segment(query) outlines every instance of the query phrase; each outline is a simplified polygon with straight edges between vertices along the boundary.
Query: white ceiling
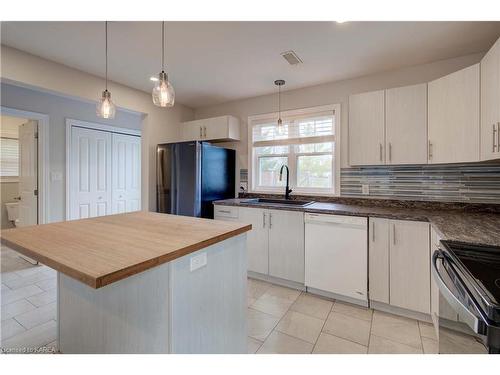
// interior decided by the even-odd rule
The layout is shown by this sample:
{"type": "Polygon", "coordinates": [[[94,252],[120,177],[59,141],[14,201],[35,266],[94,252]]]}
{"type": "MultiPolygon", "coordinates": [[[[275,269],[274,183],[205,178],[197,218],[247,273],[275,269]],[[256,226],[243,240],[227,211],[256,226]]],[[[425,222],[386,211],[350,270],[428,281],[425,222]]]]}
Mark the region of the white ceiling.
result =
{"type": "MultiPolygon", "coordinates": [[[[487,50],[500,35],[500,22],[351,22],[340,24],[333,22],[167,22],[166,27],[166,40],[167,70],[176,91],[177,101],[194,108],[274,92],[273,80],[286,79],[285,90],[345,79],[487,50]],[[279,54],[293,49],[304,62],[301,66],[290,66],[279,54]]],[[[104,27],[102,22],[1,22],[1,40],[3,44],[100,76],[104,76],[104,27]]],[[[111,80],[148,92],[153,84],[148,78],[161,70],[161,22],[109,22],[109,74],[111,80]]]]}

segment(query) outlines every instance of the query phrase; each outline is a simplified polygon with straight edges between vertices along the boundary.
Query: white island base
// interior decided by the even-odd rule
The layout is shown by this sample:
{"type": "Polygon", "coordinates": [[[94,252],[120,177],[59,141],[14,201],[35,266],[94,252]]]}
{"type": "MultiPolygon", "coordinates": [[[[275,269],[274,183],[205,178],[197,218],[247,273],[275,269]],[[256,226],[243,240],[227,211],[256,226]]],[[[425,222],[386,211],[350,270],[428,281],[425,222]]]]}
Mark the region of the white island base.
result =
{"type": "Polygon", "coordinates": [[[246,234],[241,234],[169,262],[162,264],[98,289],[94,289],[58,272],[58,301],[59,348],[62,353],[247,353],[246,300],[247,267],[246,252],[246,234]]]}

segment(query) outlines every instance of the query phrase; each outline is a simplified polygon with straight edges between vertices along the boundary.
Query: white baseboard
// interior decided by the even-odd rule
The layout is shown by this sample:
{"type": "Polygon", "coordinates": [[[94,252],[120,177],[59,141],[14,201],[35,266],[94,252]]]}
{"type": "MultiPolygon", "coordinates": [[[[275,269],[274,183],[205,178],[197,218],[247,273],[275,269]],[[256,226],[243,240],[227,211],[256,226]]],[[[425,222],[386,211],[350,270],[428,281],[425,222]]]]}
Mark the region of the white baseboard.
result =
{"type": "Polygon", "coordinates": [[[433,323],[432,320],[431,315],[402,308],[397,307],[376,301],[370,300],[370,307],[373,309],[401,316],[426,322],[433,323]]]}

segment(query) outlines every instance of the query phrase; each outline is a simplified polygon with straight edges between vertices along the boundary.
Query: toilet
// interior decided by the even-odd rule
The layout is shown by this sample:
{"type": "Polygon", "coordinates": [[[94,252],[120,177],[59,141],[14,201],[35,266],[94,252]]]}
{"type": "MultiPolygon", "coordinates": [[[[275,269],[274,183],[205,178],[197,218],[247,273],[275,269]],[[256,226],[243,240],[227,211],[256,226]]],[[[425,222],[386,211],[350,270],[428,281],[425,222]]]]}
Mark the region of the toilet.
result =
{"type": "MultiPolygon", "coordinates": [[[[6,203],[7,215],[9,221],[16,227],[18,226],[19,220],[19,202],[13,202],[9,203],[6,203]]],[[[37,261],[21,254],[19,254],[19,256],[34,265],[37,265],[38,263],[37,261]]]]}
{"type": "Polygon", "coordinates": [[[9,203],[6,203],[7,215],[9,221],[15,226],[17,226],[19,221],[19,202],[13,202],[9,203]]]}

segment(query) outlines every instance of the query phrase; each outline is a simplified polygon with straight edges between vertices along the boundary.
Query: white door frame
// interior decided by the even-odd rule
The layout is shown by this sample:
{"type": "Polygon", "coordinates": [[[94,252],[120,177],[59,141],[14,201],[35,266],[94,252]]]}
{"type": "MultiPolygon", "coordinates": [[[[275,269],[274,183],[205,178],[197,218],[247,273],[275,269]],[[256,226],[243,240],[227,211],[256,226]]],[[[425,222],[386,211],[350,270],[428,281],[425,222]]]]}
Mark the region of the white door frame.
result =
{"type": "MultiPolygon", "coordinates": [[[[66,121],[66,211],[66,220],[68,220],[70,216],[70,171],[71,149],[71,130],[73,126],[115,133],[138,136],[142,138],[142,134],[141,130],[131,129],[119,127],[103,124],[67,118],[66,121]]],[[[142,174],[142,150],[141,152],[141,176],[142,174]]],[[[142,194],[142,188],[141,190],[141,196],[142,194]]],[[[142,195],[141,197],[141,203],[142,201],[142,195]]]]}
{"type": "Polygon", "coordinates": [[[42,224],[50,222],[49,201],[49,140],[49,116],[45,114],[12,108],[8,107],[0,106],[1,115],[29,119],[38,121],[38,224],[42,224]]]}

